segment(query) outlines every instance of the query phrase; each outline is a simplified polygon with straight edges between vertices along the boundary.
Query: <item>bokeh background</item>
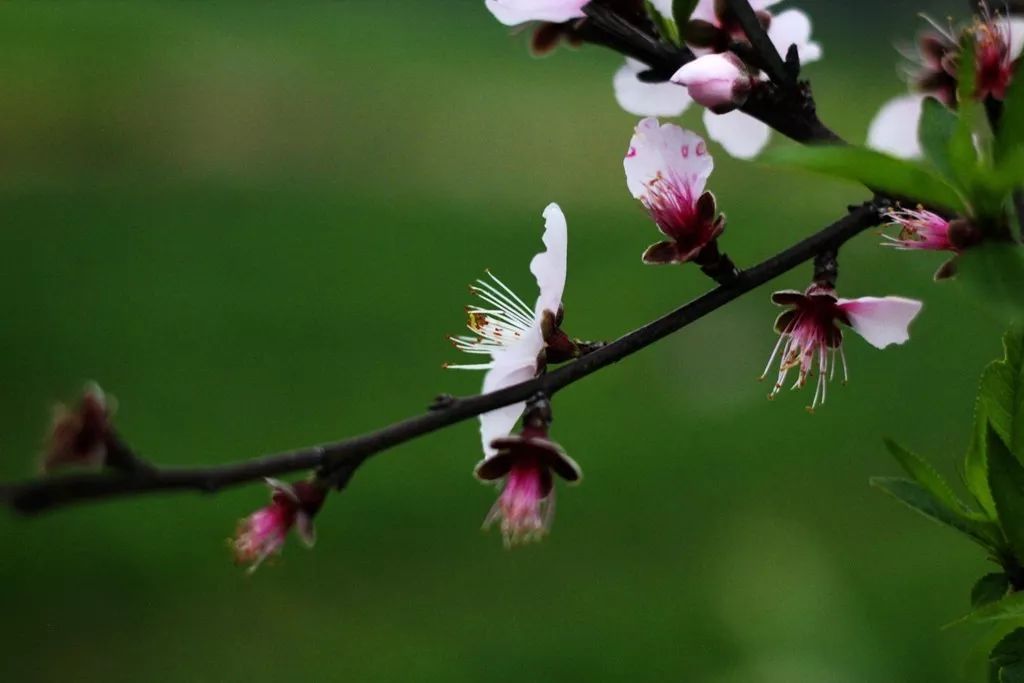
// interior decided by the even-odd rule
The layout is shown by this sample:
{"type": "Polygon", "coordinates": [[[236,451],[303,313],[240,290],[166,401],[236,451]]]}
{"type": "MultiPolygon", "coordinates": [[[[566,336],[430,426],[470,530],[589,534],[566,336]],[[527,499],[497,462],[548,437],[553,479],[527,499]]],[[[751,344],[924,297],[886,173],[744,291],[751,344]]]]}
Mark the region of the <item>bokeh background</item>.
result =
{"type": "MultiPolygon", "coordinates": [[[[599,49],[565,50],[541,61],[527,56],[526,37],[497,25],[478,0],[351,0],[314,3],[3,3],[0,7],[0,471],[6,479],[31,475],[52,404],[94,378],[119,398],[121,430],[142,452],[166,464],[216,463],[352,435],[422,410],[437,392],[474,393],[480,376],[441,371],[455,357],[444,336],[462,329],[467,284],[489,266],[529,298],[528,260],[540,245],[542,207],[560,201],[571,226],[566,328],[583,338],[613,338],[707,289],[696,269],[641,268],[638,255],[657,235],[625,188],[620,159],[636,119],[616,109],[609,84],[620,59],[599,49]]],[[[951,476],[968,439],[974,387],[982,366],[1000,353],[1000,324],[955,287],[930,282],[941,256],[884,251],[870,232],[843,249],[842,294],[903,294],[927,301],[909,344],[880,352],[849,336],[850,385],[833,387],[825,408],[808,415],[809,392],[765,400],[768,384],[756,382],[774,342],[768,287],[557,396],[555,436],[585,468],[584,485],[561,492],[553,532],[543,544],[507,552],[496,533],[478,530],[495,494],[470,478],[480,448],[470,422],[375,457],[319,517],[320,542],[312,553],[291,542],[280,561],[249,577],[231,563],[225,541],[239,518],[266,501],[258,484],[214,496],[170,495],[76,508],[29,520],[0,515],[0,681],[514,681],[677,680],[718,683],[941,682],[973,679],[964,667],[983,631],[940,628],[966,610],[971,582],[989,568],[978,550],[868,487],[869,475],[896,473],[880,442],[889,434],[933,458],[951,476]]],[[[941,18],[967,4],[876,1],[810,5],[826,59],[809,67],[823,118],[849,139],[862,140],[874,109],[901,90],[893,42],[913,36],[921,9],[941,18]]],[[[865,192],[856,187],[732,160],[713,144],[717,167],[711,184],[730,220],[724,246],[739,264],[751,264],[830,221],[865,192]]],[[[809,267],[774,282],[778,288],[805,286],[809,267]]]]}

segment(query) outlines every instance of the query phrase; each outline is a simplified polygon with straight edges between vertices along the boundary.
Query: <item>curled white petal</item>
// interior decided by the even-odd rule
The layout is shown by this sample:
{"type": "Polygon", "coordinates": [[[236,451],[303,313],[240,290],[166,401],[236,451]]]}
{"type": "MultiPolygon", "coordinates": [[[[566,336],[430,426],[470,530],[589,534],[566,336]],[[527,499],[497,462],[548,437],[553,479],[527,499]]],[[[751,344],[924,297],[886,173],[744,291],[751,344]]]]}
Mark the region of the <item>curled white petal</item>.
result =
{"type": "Polygon", "coordinates": [[[630,113],[640,116],[660,116],[673,117],[681,115],[688,107],[691,101],[686,89],[670,82],[656,83],[646,83],[638,79],[637,74],[648,68],[642,63],[627,57],[626,63],[614,75],[613,86],[616,99],[621,108],[630,113]]]}
{"type": "Polygon", "coordinates": [[[624,167],[628,189],[635,198],[641,198],[647,195],[650,182],[660,178],[667,178],[671,182],[682,182],[687,185],[692,197],[697,197],[702,193],[714,166],[712,158],[703,139],[697,134],[670,123],[660,125],[656,118],[645,118],[637,125],[624,161],[624,167]]]}
{"type": "Polygon", "coordinates": [[[1024,43],[1024,18],[1013,16],[1009,16],[1006,21],[1006,29],[1009,34],[1008,39],[1009,55],[1011,60],[1016,60],[1021,54],[1024,43]]]}
{"type": "Polygon", "coordinates": [[[773,17],[768,32],[769,38],[781,55],[785,57],[791,45],[796,45],[798,50],[801,65],[805,65],[820,59],[822,55],[821,45],[811,40],[811,22],[808,16],[802,11],[798,9],[788,9],[773,17]]]}
{"type": "Polygon", "coordinates": [[[891,297],[863,297],[856,299],[839,299],[836,304],[846,315],[853,329],[872,345],[880,349],[892,344],[901,344],[909,339],[909,325],[921,310],[922,302],[908,298],[889,296],[891,297]]]}
{"type": "Polygon", "coordinates": [[[924,96],[917,94],[908,94],[891,99],[881,107],[869,126],[867,144],[874,149],[907,159],[920,157],[922,152],[918,137],[918,126],[921,115],[924,96]]]}
{"type": "Polygon", "coordinates": [[[763,150],[770,137],[770,130],[767,125],[739,111],[735,111],[718,115],[706,110],[703,119],[709,137],[719,143],[731,156],[742,159],[749,159],[754,157],[763,150]]]}
{"type": "Polygon", "coordinates": [[[499,21],[507,25],[516,25],[532,21],[543,21],[560,23],[584,16],[582,8],[590,0],[486,0],[486,6],[499,21]]]}
{"type": "Polygon", "coordinates": [[[539,295],[533,313],[539,322],[546,310],[556,314],[561,306],[565,286],[567,270],[567,223],[563,212],[556,203],[550,203],[543,212],[546,223],[543,238],[546,250],[533,257],[530,266],[531,273],[535,276],[539,291],[539,295]]]}

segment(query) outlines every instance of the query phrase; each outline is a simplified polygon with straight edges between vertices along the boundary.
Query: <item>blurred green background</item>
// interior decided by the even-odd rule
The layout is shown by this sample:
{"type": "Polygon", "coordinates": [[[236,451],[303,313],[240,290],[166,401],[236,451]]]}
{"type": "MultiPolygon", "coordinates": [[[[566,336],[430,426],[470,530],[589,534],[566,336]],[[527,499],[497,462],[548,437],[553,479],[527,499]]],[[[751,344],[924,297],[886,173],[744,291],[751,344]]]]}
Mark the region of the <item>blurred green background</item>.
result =
{"type": "MultiPolygon", "coordinates": [[[[537,60],[475,0],[354,0],[330,3],[3,3],[0,7],[0,378],[0,474],[11,479],[32,473],[51,405],[94,378],[120,400],[119,425],[140,451],[165,464],[216,463],[352,435],[419,411],[439,392],[474,393],[480,375],[441,371],[454,352],[443,337],[462,328],[467,284],[488,266],[530,298],[529,257],[539,249],[544,205],[560,201],[570,225],[567,329],[583,338],[612,338],[708,289],[696,269],[641,268],[638,255],[658,235],[625,189],[620,159],[636,119],[616,108],[609,85],[618,57],[592,48],[537,60]]],[[[939,628],[965,611],[971,582],[988,568],[978,550],[868,487],[869,475],[896,473],[879,440],[891,434],[953,471],[968,438],[974,387],[983,364],[1000,354],[1000,325],[952,286],[930,282],[941,256],[883,251],[869,232],[843,250],[841,291],[848,296],[902,294],[927,301],[909,344],[880,353],[851,334],[846,349],[852,376],[814,416],[804,412],[810,392],[765,400],[768,385],[756,382],[775,340],[767,287],[557,397],[554,435],[585,468],[584,485],[561,492],[552,535],[542,544],[507,552],[497,534],[478,531],[495,494],[469,476],[479,450],[476,424],[463,424],[378,456],[322,511],[315,551],[290,543],[280,561],[248,577],[231,563],[225,542],[238,519],[267,500],[256,484],[213,497],[170,495],[76,508],[29,521],[0,515],[0,681],[512,681],[677,680],[719,683],[928,682],[959,681],[981,630],[939,628]]],[[[912,36],[920,8],[942,17],[966,3],[878,2],[811,5],[825,60],[810,67],[823,118],[849,139],[862,140],[874,109],[901,89],[892,42],[912,36]]],[[[729,219],[724,245],[739,264],[751,264],[823,225],[866,194],[855,187],[731,160],[715,145],[717,170],[710,183],[729,219]]],[[[804,287],[811,273],[804,267],[773,285],[804,287]]]]}

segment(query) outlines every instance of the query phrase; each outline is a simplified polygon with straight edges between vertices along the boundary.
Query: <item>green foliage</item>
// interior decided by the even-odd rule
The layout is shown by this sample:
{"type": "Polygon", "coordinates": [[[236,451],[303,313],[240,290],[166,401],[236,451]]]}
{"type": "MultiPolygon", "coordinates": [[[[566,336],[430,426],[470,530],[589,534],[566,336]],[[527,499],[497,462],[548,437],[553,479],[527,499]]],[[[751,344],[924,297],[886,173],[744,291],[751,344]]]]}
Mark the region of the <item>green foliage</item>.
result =
{"type": "Polygon", "coordinates": [[[1008,577],[1003,572],[994,572],[982,576],[974,585],[971,592],[971,603],[972,609],[976,610],[984,606],[998,601],[1004,598],[1009,590],[1010,584],[1008,577]]]}
{"type": "Polygon", "coordinates": [[[995,551],[1000,543],[998,528],[993,524],[974,515],[965,513],[952,508],[917,481],[895,477],[873,477],[870,483],[921,514],[939,523],[950,527],[964,534],[990,551],[995,551]]]}
{"type": "Polygon", "coordinates": [[[914,161],[903,160],[859,146],[825,146],[788,147],[776,149],[765,155],[765,160],[774,164],[812,171],[839,178],[857,181],[873,189],[898,196],[911,198],[915,201],[965,214],[967,207],[956,188],[929,167],[914,161]]]}
{"type": "Polygon", "coordinates": [[[667,38],[677,44],[681,43],[679,30],[678,26],[683,25],[678,23],[678,14],[676,21],[671,18],[665,16],[657,10],[650,0],[645,0],[644,4],[649,17],[656,27],[661,35],[667,38]]]}
{"type": "Polygon", "coordinates": [[[1014,321],[1019,320],[1024,312],[1024,249],[1012,242],[990,241],[967,249],[956,259],[957,279],[966,291],[1004,319],[1014,321]]]}
{"type": "Polygon", "coordinates": [[[1000,526],[1015,557],[1024,559],[1024,468],[989,425],[986,436],[989,487],[994,501],[1000,526]]]}
{"type": "Polygon", "coordinates": [[[994,147],[994,155],[997,163],[1003,163],[1012,156],[1024,154],[1024,69],[1021,65],[1024,61],[1017,64],[1014,76],[1003,103],[1003,111],[999,128],[996,135],[996,143],[994,147]]]}
{"type": "Polygon", "coordinates": [[[923,102],[918,134],[920,143],[925,155],[946,178],[952,180],[956,178],[955,169],[959,159],[955,161],[952,151],[952,141],[956,135],[961,120],[957,114],[932,97],[926,97],[923,102]]]}
{"type": "Polygon", "coordinates": [[[906,449],[894,441],[888,438],[883,441],[890,452],[911,478],[949,509],[964,514],[969,514],[969,510],[957,497],[949,485],[933,467],[922,457],[906,449]]]}
{"type": "Polygon", "coordinates": [[[990,675],[989,679],[990,683],[1024,683],[1024,628],[1018,628],[1007,635],[995,646],[989,657],[990,675]]]}

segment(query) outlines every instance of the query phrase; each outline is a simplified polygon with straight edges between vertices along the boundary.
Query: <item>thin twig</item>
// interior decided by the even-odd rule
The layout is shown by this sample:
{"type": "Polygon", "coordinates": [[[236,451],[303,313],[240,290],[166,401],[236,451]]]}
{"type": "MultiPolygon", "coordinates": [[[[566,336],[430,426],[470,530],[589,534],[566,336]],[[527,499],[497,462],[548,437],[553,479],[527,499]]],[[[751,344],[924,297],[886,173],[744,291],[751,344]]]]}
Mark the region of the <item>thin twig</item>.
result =
{"type": "Polygon", "coordinates": [[[643,349],[816,256],[824,249],[835,248],[864,230],[880,222],[881,199],[852,208],[849,214],[818,232],[749,269],[740,272],[735,279],[571,363],[529,381],[492,393],[448,400],[421,414],[346,440],[215,467],[151,469],[135,473],[109,472],[72,474],[0,486],[0,500],[18,512],[32,514],[76,503],[162,491],[187,490],[210,492],[272,476],[313,469],[340,488],[367,458],[407,441],[507,405],[523,401],[540,392],[550,396],[576,382],[643,349]]]}

